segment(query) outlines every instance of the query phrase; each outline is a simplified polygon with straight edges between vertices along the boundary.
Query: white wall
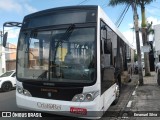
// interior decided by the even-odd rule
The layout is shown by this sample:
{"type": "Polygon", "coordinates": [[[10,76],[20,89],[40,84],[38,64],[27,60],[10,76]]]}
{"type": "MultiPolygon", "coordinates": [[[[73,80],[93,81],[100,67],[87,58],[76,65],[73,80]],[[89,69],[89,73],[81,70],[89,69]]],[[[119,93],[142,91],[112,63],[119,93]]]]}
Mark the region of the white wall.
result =
{"type": "Polygon", "coordinates": [[[156,51],[160,51],[160,24],[158,25],[154,25],[154,31],[155,33],[154,32],[155,38],[155,49],[156,51]]]}
{"type": "Polygon", "coordinates": [[[4,47],[0,46],[0,75],[6,71],[6,64],[5,59],[5,55],[4,50],[5,52],[4,47]]]}

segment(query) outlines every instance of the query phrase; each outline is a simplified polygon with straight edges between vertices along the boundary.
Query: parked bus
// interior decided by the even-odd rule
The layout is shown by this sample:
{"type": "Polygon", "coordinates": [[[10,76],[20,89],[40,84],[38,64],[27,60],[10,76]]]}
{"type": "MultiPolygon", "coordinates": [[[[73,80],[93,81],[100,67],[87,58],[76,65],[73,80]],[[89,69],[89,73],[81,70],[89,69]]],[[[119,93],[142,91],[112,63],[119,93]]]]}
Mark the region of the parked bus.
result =
{"type": "Polygon", "coordinates": [[[19,107],[37,111],[49,112],[55,114],[59,114],[80,117],[101,117],[105,111],[109,108],[112,103],[116,104],[120,95],[121,85],[121,77],[124,71],[130,71],[131,67],[130,63],[133,63],[133,49],[127,40],[107,16],[103,10],[98,6],[71,6],[69,7],[61,7],[42,11],[28,15],[24,18],[20,32],[17,48],[17,63],[16,67],[17,75],[16,102],[19,107]]]}

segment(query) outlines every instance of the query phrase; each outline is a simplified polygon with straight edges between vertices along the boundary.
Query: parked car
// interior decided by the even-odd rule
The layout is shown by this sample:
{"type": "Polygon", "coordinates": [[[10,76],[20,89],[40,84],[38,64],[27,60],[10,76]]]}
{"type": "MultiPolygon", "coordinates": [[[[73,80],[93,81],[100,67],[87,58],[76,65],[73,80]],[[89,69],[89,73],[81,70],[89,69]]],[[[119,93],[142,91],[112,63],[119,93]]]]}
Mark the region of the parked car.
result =
{"type": "Polygon", "coordinates": [[[5,91],[9,91],[13,88],[16,87],[16,71],[14,70],[10,71],[8,71],[4,73],[0,76],[0,88],[1,90],[7,92],[5,91]]]}
{"type": "MultiPolygon", "coordinates": [[[[134,64],[134,74],[138,74],[138,62],[137,60],[134,64]]],[[[144,62],[141,62],[142,70],[145,69],[145,65],[144,62]]]]}

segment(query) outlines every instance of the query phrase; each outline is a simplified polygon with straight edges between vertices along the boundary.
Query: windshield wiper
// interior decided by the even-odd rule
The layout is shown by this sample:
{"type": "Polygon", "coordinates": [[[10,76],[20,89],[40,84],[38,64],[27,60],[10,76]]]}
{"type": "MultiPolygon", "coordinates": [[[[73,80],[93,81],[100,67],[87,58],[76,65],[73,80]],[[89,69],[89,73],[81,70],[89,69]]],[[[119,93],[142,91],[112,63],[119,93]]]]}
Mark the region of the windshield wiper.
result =
{"type": "Polygon", "coordinates": [[[59,38],[61,39],[57,42],[56,46],[56,50],[58,47],[60,42],[61,43],[64,41],[68,41],[68,40],[70,37],[75,27],[75,24],[71,24],[67,29],[64,34],[59,38]]]}
{"type": "Polygon", "coordinates": [[[55,54],[53,55],[55,55],[54,59],[54,63],[55,63],[56,55],[58,47],[62,44],[59,43],[62,43],[64,41],[68,41],[68,40],[70,37],[75,27],[75,24],[71,24],[67,29],[63,35],[62,34],[62,38],[61,36],[60,39],[57,43],[55,49],[55,54]]]}
{"type": "Polygon", "coordinates": [[[72,33],[75,27],[75,24],[71,24],[67,29],[64,34],[61,38],[60,42],[61,41],[63,40],[67,41],[68,41],[68,40],[72,33]]]}

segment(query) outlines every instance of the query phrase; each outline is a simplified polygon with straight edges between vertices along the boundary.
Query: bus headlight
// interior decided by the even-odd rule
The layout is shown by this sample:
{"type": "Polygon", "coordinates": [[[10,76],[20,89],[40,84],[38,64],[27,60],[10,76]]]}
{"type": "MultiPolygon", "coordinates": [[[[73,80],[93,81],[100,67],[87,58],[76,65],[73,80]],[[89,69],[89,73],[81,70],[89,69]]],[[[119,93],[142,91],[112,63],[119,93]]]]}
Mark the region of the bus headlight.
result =
{"type": "Polygon", "coordinates": [[[24,89],[23,88],[18,86],[17,88],[17,92],[20,94],[27,96],[32,96],[28,90],[24,89]]]}
{"type": "Polygon", "coordinates": [[[87,102],[92,101],[99,95],[99,91],[91,91],[93,92],[89,92],[75,95],[72,100],[72,101],[77,102],[87,102]]]}
{"type": "Polygon", "coordinates": [[[23,92],[23,88],[19,87],[17,87],[17,90],[19,94],[22,94],[23,92]]]}
{"type": "Polygon", "coordinates": [[[86,93],[86,98],[88,101],[92,101],[93,99],[93,94],[92,93],[88,93],[87,95],[86,93]]]}
{"type": "Polygon", "coordinates": [[[24,95],[27,96],[31,96],[30,92],[29,91],[24,89],[23,92],[24,95]]]}
{"type": "Polygon", "coordinates": [[[83,94],[80,94],[79,96],[79,100],[82,101],[84,101],[85,97],[83,94]]]}

